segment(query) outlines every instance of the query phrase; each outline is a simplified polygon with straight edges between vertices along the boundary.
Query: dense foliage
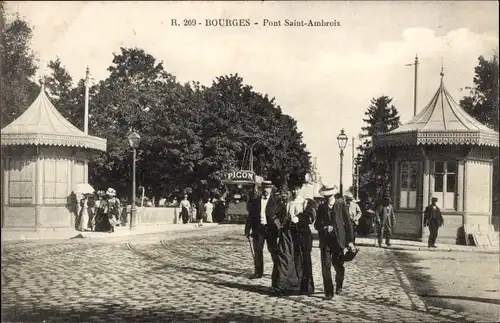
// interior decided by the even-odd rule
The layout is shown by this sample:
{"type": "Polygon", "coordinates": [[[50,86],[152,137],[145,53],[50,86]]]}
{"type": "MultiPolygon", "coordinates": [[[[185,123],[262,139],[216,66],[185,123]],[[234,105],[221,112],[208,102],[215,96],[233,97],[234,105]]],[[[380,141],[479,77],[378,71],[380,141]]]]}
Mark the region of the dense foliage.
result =
{"type": "MultiPolygon", "coordinates": [[[[465,111],[484,124],[499,132],[499,68],[498,55],[494,54],[489,60],[481,56],[478,59],[478,64],[475,68],[475,75],[473,79],[473,86],[469,88],[471,94],[465,97],[460,101],[460,105],[465,111]]],[[[498,152],[497,150],[493,171],[493,215],[499,216],[500,206],[500,196],[499,165],[498,152]]]]}
{"type": "Polygon", "coordinates": [[[2,128],[10,123],[18,117],[33,101],[37,97],[39,86],[34,82],[34,78],[37,68],[37,61],[33,52],[30,47],[30,43],[32,35],[32,29],[28,24],[17,16],[11,21],[6,23],[3,3],[0,3],[0,20],[2,28],[0,35],[0,85],[1,93],[0,98],[1,126],[2,128]]]}
{"type": "MultiPolygon", "coordinates": [[[[132,154],[126,136],[134,129],[142,137],[137,159],[137,183],[146,188],[146,195],[158,197],[179,194],[186,190],[197,194],[203,191],[220,191],[222,178],[228,171],[249,166],[248,154],[243,144],[251,144],[247,137],[254,137],[253,164],[256,173],[271,180],[279,187],[286,186],[292,188],[301,186],[310,167],[310,158],[294,119],[282,113],[281,108],[269,97],[256,92],[237,75],[222,76],[215,79],[210,87],[202,86],[196,82],[181,84],[151,55],[138,48],[121,48],[121,52],[114,55],[107,78],[90,87],[89,134],[105,138],[108,142],[107,152],[94,155],[89,164],[89,181],[99,188],[114,187],[121,196],[129,196],[131,183],[132,154]]],[[[29,79],[36,73],[35,59],[29,47],[31,29],[24,21],[18,19],[6,27],[5,37],[7,45],[1,54],[10,65],[2,69],[2,90],[6,89],[6,96],[2,100],[2,125],[10,123],[26,109],[39,91],[39,87],[29,79]],[[33,90],[34,96],[30,96],[28,89],[33,90]]],[[[45,77],[46,91],[56,108],[77,127],[83,128],[85,80],[80,80],[75,84],[59,58],[48,63],[51,73],[45,77]]]]}
{"type": "Polygon", "coordinates": [[[379,134],[391,131],[400,125],[400,118],[397,109],[391,103],[393,99],[386,96],[381,96],[372,99],[370,105],[365,113],[366,117],[363,121],[367,124],[362,128],[363,132],[362,137],[366,138],[360,148],[361,153],[359,186],[359,191],[361,199],[366,200],[370,198],[375,201],[379,201],[386,195],[390,195],[392,183],[391,180],[392,162],[378,155],[372,145],[372,138],[379,134]]]}

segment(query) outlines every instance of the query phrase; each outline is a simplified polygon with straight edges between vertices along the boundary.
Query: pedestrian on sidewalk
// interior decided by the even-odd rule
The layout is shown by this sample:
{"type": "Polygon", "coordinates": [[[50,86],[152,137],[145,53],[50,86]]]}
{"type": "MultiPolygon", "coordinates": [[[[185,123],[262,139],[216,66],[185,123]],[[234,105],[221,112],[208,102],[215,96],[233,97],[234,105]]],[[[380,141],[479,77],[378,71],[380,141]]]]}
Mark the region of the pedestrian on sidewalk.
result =
{"type": "Polygon", "coordinates": [[[325,296],[325,300],[331,300],[334,295],[334,286],[332,280],[331,268],[333,264],[335,271],[335,293],[338,295],[342,292],[345,273],[344,262],[344,256],[346,248],[353,250],[354,246],[352,240],[352,227],[347,207],[340,193],[335,185],[325,185],[321,191],[326,201],[318,207],[316,220],[314,225],[319,235],[320,250],[323,281],[325,296]]]}
{"type": "Polygon", "coordinates": [[[121,216],[120,218],[121,212],[121,205],[120,201],[116,196],[116,191],[112,188],[108,188],[107,193],[108,198],[107,203],[108,212],[108,216],[110,216],[113,221],[113,226],[117,225],[118,227],[121,223],[121,216]]]}
{"type": "Polygon", "coordinates": [[[346,203],[349,211],[349,214],[353,228],[353,244],[355,244],[356,235],[359,223],[359,219],[361,218],[361,210],[358,204],[354,201],[352,192],[347,192],[344,194],[346,203]]]}
{"type": "Polygon", "coordinates": [[[190,207],[190,222],[192,223],[196,223],[197,215],[197,211],[196,204],[193,202],[190,207]]]}
{"type": "Polygon", "coordinates": [[[248,206],[249,214],[245,226],[245,235],[248,240],[251,236],[254,256],[254,273],[249,279],[258,279],[263,276],[264,266],[263,254],[264,244],[267,243],[267,248],[271,256],[274,265],[276,262],[276,254],[278,234],[278,228],[275,221],[280,208],[278,198],[273,193],[274,187],[271,181],[263,181],[261,188],[262,189],[261,196],[250,201],[248,206]]]}
{"type": "Polygon", "coordinates": [[[382,204],[377,210],[375,219],[377,230],[377,242],[379,247],[382,247],[382,243],[384,236],[385,238],[386,246],[391,246],[390,240],[392,236],[392,231],[396,221],[395,217],[395,213],[392,205],[390,197],[385,196],[382,204]]]}
{"type": "Polygon", "coordinates": [[[213,222],[213,218],[212,215],[214,206],[213,205],[211,201],[211,200],[210,196],[205,204],[204,203],[204,208],[206,216],[206,221],[207,223],[211,223],[213,222]]]}
{"type": "Polygon", "coordinates": [[[183,224],[185,224],[189,222],[189,218],[190,208],[191,204],[188,199],[188,195],[186,194],[185,193],[184,198],[180,203],[181,210],[180,214],[180,218],[182,219],[183,224]]]}
{"type": "Polygon", "coordinates": [[[197,208],[196,218],[199,226],[203,226],[203,222],[205,217],[205,212],[203,200],[202,198],[199,198],[197,208]]]}
{"type": "Polygon", "coordinates": [[[81,200],[80,201],[80,216],[79,231],[89,231],[89,219],[90,221],[89,213],[88,198],[88,194],[83,194],[83,196],[81,200]]]}
{"type": "Polygon", "coordinates": [[[439,208],[436,204],[439,198],[435,197],[432,197],[430,205],[426,207],[424,214],[424,227],[428,226],[429,229],[428,248],[437,248],[435,244],[438,235],[438,231],[439,227],[443,225],[444,221],[442,214],[439,208]]]}

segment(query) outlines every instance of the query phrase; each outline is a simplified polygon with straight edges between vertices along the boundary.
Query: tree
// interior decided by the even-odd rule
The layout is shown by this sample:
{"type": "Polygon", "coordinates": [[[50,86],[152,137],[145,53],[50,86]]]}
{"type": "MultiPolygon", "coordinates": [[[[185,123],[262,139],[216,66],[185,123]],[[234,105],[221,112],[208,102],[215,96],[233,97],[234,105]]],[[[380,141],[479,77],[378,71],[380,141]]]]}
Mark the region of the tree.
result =
{"type": "MultiPolygon", "coordinates": [[[[499,68],[498,55],[495,53],[489,60],[481,56],[478,59],[478,64],[475,68],[475,75],[473,79],[473,86],[468,88],[470,91],[470,95],[463,98],[460,102],[460,106],[468,113],[482,123],[499,132],[499,68]]],[[[496,157],[493,164],[493,215],[498,215],[500,208],[500,200],[499,166],[498,151],[496,151],[496,157]]]]}
{"type": "MultiPolygon", "coordinates": [[[[90,181],[99,188],[114,187],[121,196],[130,196],[132,156],[127,137],[132,129],[138,131],[142,139],[137,154],[137,185],[145,187],[147,196],[157,197],[189,191],[196,197],[207,191],[220,191],[225,173],[241,165],[245,153],[239,138],[256,134],[262,139],[255,146],[254,165],[257,173],[275,181],[280,186],[287,185],[291,188],[301,186],[310,167],[309,156],[302,141],[302,134],[297,131],[296,120],[282,113],[272,99],[255,92],[237,75],[217,77],[209,88],[195,82],[181,84],[152,56],[137,48],[122,48],[120,54],[114,54],[112,65],[108,68],[110,76],[91,88],[89,133],[108,140],[107,152],[94,155],[89,164],[90,181]]],[[[59,61],[49,63],[53,71],[48,82],[49,93],[60,109],[75,123],[82,119],[76,111],[81,111],[83,104],[83,80],[73,89],[71,79],[59,61]]]]}
{"type": "Polygon", "coordinates": [[[76,86],[73,84],[73,80],[69,73],[63,65],[58,57],[55,61],[51,61],[47,64],[51,71],[51,74],[45,78],[45,87],[51,101],[61,114],[74,125],[83,131],[85,95],[85,80],[80,80],[76,86]]]}
{"type": "Polygon", "coordinates": [[[481,55],[478,59],[478,64],[475,68],[475,75],[473,79],[473,86],[468,88],[470,91],[470,95],[465,97],[460,100],[460,106],[468,113],[482,123],[499,132],[499,66],[498,57],[495,53],[490,60],[486,59],[481,55]]]}
{"type": "Polygon", "coordinates": [[[362,120],[368,125],[362,128],[365,140],[362,146],[358,148],[361,150],[360,156],[361,158],[360,168],[359,191],[364,200],[370,197],[377,201],[384,197],[384,195],[390,194],[391,189],[391,182],[390,178],[392,165],[391,161],[379,157],[371,144],[371,138],[377,135],[391,131],[400,125],[400,118],[397,109],[391,103],[393,99],[387,96],[379,96],[381,97],[371,99],[371,103],[365,114],[367,118],[362,120]]]}
{"type": "MultiPolygon", "coordinates": [[[[2,23],[0,54],[0,86],[2,93],[0,97],[1,125],[2,128],[10,123],[23,113],[34,100],[38,94],[39,90],[39,86],[33,81],[37,68],[37,61],[33,52],[30,47],[30,43],[32,36],[32,30],[28,23],[23,20],[17,15],[11,22],[6,23],[2,23]]],[[[1,18],[2,22],[6,21],[2,2],[1,18]]]]}

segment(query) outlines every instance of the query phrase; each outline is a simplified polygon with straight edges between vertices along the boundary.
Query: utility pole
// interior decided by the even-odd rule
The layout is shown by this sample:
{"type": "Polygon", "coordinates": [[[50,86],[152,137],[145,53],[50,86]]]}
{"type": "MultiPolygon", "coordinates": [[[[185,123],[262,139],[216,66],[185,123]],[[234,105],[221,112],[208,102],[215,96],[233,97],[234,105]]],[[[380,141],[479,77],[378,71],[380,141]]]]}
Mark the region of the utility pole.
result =
{"type": "Polygon", "coordinates": [[[419,62],[418,57],[416,54],[414,63],[410,64],[406,64],[406,66],[414,66],[414,116],[416,116],[417,112],[417,93],[418,75],[418,68],[419,62]]]}
{"type": "Polygon", "coordinates": [[[355,172],[356,168],[355,163],[355,138],[353,135],[352,140],[352,186],[354,190],[355,188],[355,172]]]}
{"type": "Polygon", "coordinates": [[[88,134],[88,127],[89,107],[89,92],[90,80],[89,73],[89,69],[88,65],[86,70],[85,87],[85,102],[84,121],[84,133],[87,134],[88,134]]]}

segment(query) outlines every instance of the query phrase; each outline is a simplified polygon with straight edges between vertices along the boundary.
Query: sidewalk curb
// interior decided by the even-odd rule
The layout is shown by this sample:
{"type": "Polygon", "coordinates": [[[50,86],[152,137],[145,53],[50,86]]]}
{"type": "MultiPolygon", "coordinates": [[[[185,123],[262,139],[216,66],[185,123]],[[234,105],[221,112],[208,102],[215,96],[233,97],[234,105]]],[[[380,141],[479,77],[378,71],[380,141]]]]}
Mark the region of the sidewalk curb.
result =
{"type": "MultiPolygon", "coordinates": [[[[392,244],[390,247],[383,247],[380,249],[395,251],[405,251],[448,252],[478,253],[487,254],[500,254],[500,250],[494,248],[486,248],[470,246],[452,245],[439,245],[438,243],[438,248],[427,248],[423,242],[410,241],[397,239],[391,240],[392,244]],[[416,244],[422,244],[420,245],[409,245],[408,242],[412,242],[416,244]]],[[[374,245],[374,238],[357,237],[356,240],[357,241],[356,246],[368,247],[377,248],[381,248],[374,245]]],[[[318,235],[317,231],[312,231],[313,240],[318,240],[318,235]]]]}
{"type": "Polygon", "coordinates": [[[58,241],[77,240],[82,239],[95,241],[102,240],[106,240],[116,238],[130,237],[153,234],[157,233],[197,231],[210,229],[214,229],[220,227],[218,223],[207,223],[200,227],[194,224],[189,225],[177,224],[154,225],[146,226],[139,226],[132,230],[128,227],[117,227],[113,233],[101,232],[83,232],[71,229],[67,230],[63,229],[59,230],[44,230],[30,231],[2,229],[2,244],[6,243],[10,244],[29,242],[58,241]]]}

